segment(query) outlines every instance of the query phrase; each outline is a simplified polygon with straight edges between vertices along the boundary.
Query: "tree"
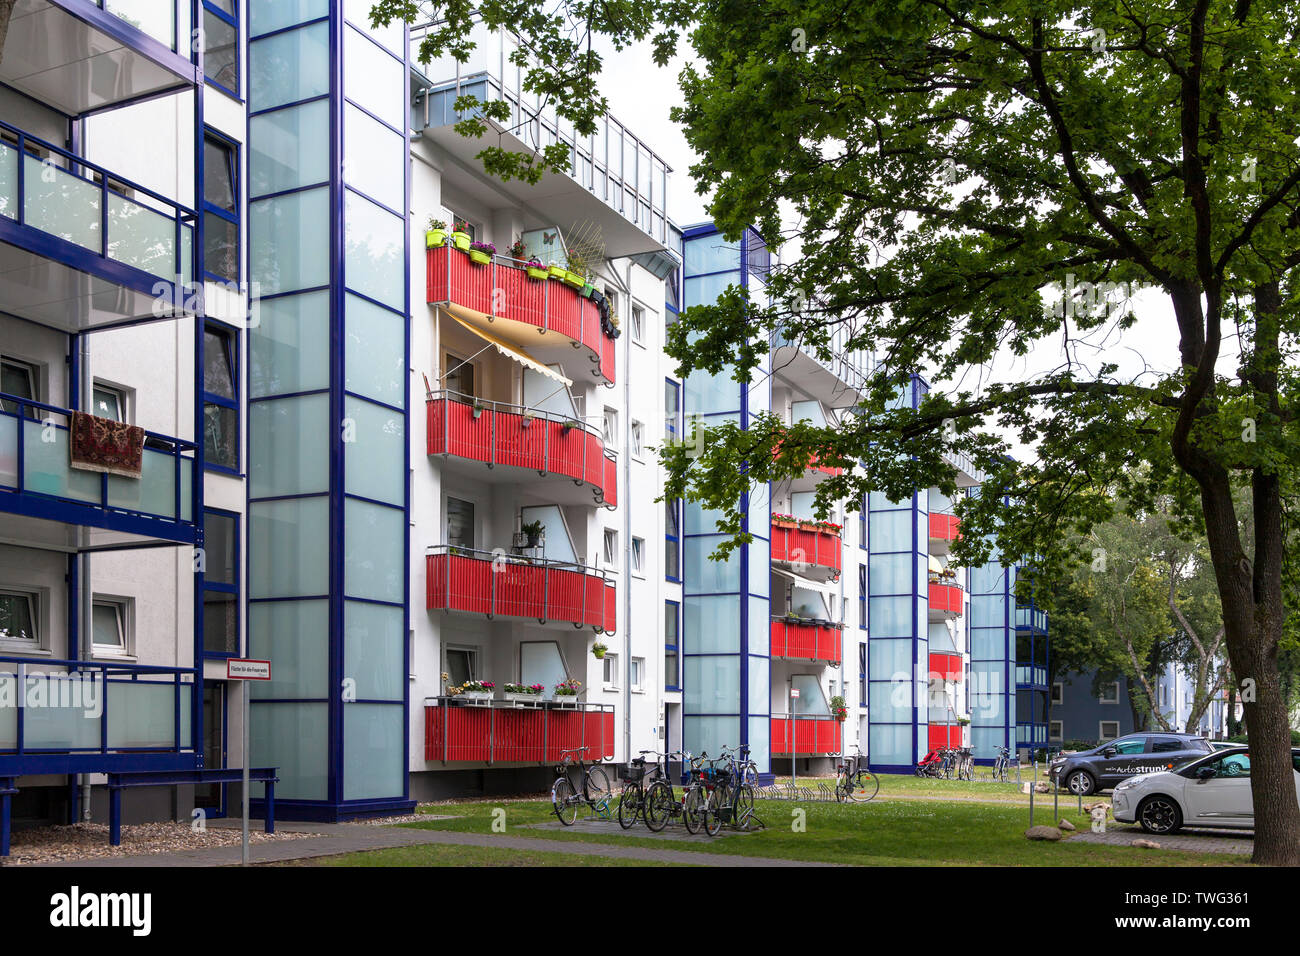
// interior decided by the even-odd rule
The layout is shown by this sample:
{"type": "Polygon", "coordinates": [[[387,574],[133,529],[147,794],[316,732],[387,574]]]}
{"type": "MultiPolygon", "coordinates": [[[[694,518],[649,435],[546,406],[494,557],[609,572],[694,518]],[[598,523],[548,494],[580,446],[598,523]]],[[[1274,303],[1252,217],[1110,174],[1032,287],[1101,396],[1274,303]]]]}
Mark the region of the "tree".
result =
{"type": "Polygon", "coordinates": [[[9,26],[13,10],[16,4],[17,0],[0,0],[0,62],[3,62],[3,52],[9,26]]]}
{"type": "MultiPolygon", "coordinates": [[[[720,527],[740,542],[747,534],[739,496],[751,485],[801,474],[813,456],[849,470],[818,485],[818,508],[873,488],[900,499],[918,486],[957,491],[944,451],[965,452],[987,473],[979,492],[958,509],[966,527],[956,558],[972,564],[988,555],[990,535],[1007,560],[1032,557],[1045,577],[1062,567],[1064,542],[1114,513],[1104,486],[1142,507],[1177,477],[1203,522],[1231,660],[1251,732],[1256,863],[1300,864],[1300,828],[1278,659],[1284,632],[1283,554],[1297,489],[1296,273],[1300,260],[1300,100],[1295,9],[1279,0],[1196,0],[1175,6],[1143,0],[1007,0],[991,5],[967,0],[722,0],[692,9],[652,2],[565,5],[586,26],[621,41],[654,35],[660,60],[671,53],[676,25],[690,20],[695,61],[680,76],[686,103],[676,114],[700,160],[690,171],[726,238],[734,240],[753,224],[771,248],[798,236],[803,254],[771,277],[762,302],[739,289],[685,312],[668,336],[681,373],[730,371],[741,382],[755,377],[774,329],[830,358],[833,331],[848,329],[848,346],[880,356],[857,413],[825,428],[758,415],[744,431],[732,422],[710,429],[700,456],[672,446],[660,453],[670,473],[665,491],[723,511],[720,527]],[[1129,298],[1138,288],[1164,303],[1172,318],[1150,315],[1178,345],[1178,367],[1124,372],[1112,361],[1088,365],[1080,340],[1104,335],[1126,343],[1137,321],[1129,298]],[[1054,370],[1011,382],[970,386],[968,374],[1007,352],[1021,357],[1047,346],[1064,354],[1054,370]],[[1249,486],[1253,544],[1242,542],[1233,481],[1249,486]],[[935,386],[915,407],[895,400],[920,374],[935,386]],[[1013,433],[1035,456],[1017,463],[990,424],[1013,433]],[[1235,369],[1224,339],[1240,346],[1235,369]]],[[[512,13],[530,51],[574,102],[592,98],[592,62],[559,27],[533,24],[536,3],[488,4],[493,18],[512,13]]],[[[468,29],[468,9],[458,2],[440,9],[446,30],[468,29]]]]}

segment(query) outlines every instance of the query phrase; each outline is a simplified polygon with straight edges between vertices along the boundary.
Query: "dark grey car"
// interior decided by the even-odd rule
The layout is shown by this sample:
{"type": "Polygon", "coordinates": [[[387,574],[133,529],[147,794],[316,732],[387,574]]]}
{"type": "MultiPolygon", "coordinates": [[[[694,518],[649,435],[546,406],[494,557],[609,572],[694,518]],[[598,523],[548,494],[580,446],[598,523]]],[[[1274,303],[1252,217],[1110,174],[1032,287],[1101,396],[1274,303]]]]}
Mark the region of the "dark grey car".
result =
{"type": "Polygon", "coordinates": [[[1206,739],[1197,735],[1170,733],[1135,733],[1104,743],[1093,749],[1058,757],[1049,767],[1049,778],[1054,785],[1081,796],[1112,788],[1127,777],[1168,769],[1211,752],[1212,748],[1206,739]]]}

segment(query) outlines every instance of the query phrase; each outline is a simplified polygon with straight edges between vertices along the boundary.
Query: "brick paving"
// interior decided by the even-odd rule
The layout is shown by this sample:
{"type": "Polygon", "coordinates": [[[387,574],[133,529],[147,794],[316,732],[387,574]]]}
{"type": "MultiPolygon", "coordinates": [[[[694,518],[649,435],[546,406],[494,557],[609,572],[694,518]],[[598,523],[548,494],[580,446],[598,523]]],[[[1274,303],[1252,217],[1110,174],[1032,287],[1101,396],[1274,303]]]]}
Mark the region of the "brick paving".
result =
{"type": "MultiPolygon", "coordinates": [[[[1250,855],[1254,850],[1253,839],[1242,835],[1251,831],[1232,831],[1192,828],[1184,828],[1173,835],[1159,836],[1145,833],[1139,826],[1129,826],[1110,821],[1104,833],[1082,830],[1069,838],[1071,842],[1078,842],[1122,846],[1130,846],[1136,839],[1146,839],[1158,844],[1161,850],[1178,850],[1203,853],[1216,853],[1250,855]]],[[[1135,848],[1135,852],[1141,852],[1143,848],[1135,848]]]]}

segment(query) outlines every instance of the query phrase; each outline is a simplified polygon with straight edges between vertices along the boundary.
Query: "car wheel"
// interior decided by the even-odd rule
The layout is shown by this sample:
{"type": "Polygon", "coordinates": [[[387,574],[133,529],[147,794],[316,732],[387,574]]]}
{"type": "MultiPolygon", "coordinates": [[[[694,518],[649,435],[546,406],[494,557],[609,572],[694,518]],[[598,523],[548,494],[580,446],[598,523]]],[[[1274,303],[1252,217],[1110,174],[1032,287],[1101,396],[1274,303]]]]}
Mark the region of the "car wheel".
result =
{"type": "Polygon", "coordinates": [[[1154,834],[1172,834],[1182,826],[1181,810],[1173,799],[1162,795],[1157,795],[1148,798],[1142,802],[1137,811],[1137,818],[1144,831],[1154,834]]]}
{"type": "Polygon", "coordinates": [[[1066,779],[1066,786],[1069,791],[1079,796],[1089,796],[1096,788],[1095,781],[1089,773],[1080,770],[1072,772],[1066,779]]]}

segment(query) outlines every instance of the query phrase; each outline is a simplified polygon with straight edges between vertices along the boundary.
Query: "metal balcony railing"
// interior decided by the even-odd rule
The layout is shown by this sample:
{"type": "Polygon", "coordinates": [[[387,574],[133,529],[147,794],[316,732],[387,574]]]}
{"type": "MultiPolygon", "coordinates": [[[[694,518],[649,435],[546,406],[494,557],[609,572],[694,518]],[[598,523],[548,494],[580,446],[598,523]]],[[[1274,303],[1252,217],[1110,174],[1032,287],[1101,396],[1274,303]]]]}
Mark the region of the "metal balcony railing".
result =
{"type": "Polygon", "coordinates": [[[432,697],[425,701],[425,761],[511,762],[550,763],[560,761],[562,751],[588,746],[585,758],[589,761],[613,759],[615,734],[613,705],[550,701],[522,709],[503,701],[493,701],[484,706],[465,706],[454,697],[432,697]]]}

